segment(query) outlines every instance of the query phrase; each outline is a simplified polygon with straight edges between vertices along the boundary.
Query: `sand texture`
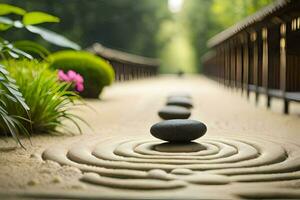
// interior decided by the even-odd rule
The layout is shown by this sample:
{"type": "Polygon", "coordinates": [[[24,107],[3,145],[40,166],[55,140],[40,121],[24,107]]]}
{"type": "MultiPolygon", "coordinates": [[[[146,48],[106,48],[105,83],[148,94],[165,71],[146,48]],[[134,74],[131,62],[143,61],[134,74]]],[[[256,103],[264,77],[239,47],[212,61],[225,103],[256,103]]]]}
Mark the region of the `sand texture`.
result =
{"type": "Polygon", "coordinates": [[[282,115],[283,103],[279,100],[273,99],[271,111],[265,108],[265,98],[261,95],[259,104],[255,106],[253,93],[249,101],[239,91],[226,88],[213,81],[200,76],[191,76],[179,78],[168,75],[152,79],[115,84],[105,90],[101,100],[86,100],[87,106],[78,107],[75,112],[91,124],[92,129],[82,125],[84,134],[75,136],[51,136],[47,135],[33,136],[31,141],[24,139],[23,142],[27,149],[17,148],[12,140],[0,141],[0,198],[26,198],[122,199],[265,199],[283,198],[300,199],[300,104],[291,103],[291,115],[282,115]],[[192,143],[189,149],[188,145],[178,148],[152,137],[149,130],[152,125],[161,120],[156,113],[165,105],[168,95],[185,93],[190,95],[194,104],[190,118],[206,123],[208,130],[206,134],[192,143]]]}

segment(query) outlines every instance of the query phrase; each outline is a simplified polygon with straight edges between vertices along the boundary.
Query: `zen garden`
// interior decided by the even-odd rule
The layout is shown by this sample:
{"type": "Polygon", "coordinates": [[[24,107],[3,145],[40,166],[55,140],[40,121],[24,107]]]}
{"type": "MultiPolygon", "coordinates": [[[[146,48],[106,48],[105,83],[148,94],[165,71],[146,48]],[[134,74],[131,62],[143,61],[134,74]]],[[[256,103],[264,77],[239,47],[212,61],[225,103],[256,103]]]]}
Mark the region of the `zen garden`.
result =
{"type": "Polygon", "coordinates": [[[0,199],[137,199],[300,199],[300,1],[295,0],[1,0],[0,5],[0,199]]]}

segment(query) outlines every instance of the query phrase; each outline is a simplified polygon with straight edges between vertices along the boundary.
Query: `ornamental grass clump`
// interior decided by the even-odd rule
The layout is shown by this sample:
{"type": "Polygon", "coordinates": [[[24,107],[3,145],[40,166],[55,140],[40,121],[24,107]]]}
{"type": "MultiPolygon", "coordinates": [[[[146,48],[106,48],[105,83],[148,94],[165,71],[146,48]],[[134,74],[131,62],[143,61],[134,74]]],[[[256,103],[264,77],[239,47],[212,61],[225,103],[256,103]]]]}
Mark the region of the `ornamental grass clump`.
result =
{"type": "MultiPolygon", "coordinates": [[[[69,90],[73,83],[65,82],[61,82],[58,77],[58,71],[53,71],[48,69],[46,63],[40,63],[34,60],[31,61],[27,60],[15,61],[17,60],[9,60],[5,63],[10,74],[16,81],[19,86],[19,90],[22,94],[29,108],[29,115],[17,106],[13,105],[9,106],[10,102],[5,102],[8,106],[8,111],[13,114],[22,118],[20,121],[27,132],[34,133],[44,133],[59,134],[74,133],[69,130],[61,132],[66,129],[63,121],[68,120],[72,122],[78,129],[80,133],[81,130],[78,124],[79,117],[71,112],[72,108],[79,103],[79,96],[74,92],[69,90]]],[[[5,129],[0,132],[7,132],[5,129]]]]}
{"type": "Polygon", "coordinates": [[[67,51],[60,51],[53,54],[49,56],[50,65],[49,63],[50,68],[63,70],[65,72],[72,70],[81,75],[84,79],[84,90],[80,94],[81,96],[91,98],[98,98],[104,87],[109,85],[113,82],[114,78],[114,71],[111,65],[107,62],[101,58],[94,55],[90,53],[82,51],[73,51],[69,50],[67,51]]]}

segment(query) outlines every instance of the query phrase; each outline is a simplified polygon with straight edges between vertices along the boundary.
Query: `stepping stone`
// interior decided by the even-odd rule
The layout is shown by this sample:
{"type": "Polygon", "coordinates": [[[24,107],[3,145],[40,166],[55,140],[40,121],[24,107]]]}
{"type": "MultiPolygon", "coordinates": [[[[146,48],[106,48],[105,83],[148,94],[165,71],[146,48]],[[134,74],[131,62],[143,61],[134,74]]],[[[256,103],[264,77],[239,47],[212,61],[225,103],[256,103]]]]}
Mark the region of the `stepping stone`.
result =
{"type": "Polygon", "coordinates": [[[172,120],[168,120],[156,123],[151,127],[150,131],[153,136],[159,139],[170,142],[185,143],[186,143],[199,138],[205,134],[207,130],[206,125],[196,120],[178,119],[174,119],[172,120]]]}
{"type": "Polygon", "coordinates": [[[193,142],[187,143],[176,143],[164,142],[166,143],[159,144],[154,146],[153,149],[160,152],[177,153],[185,153],[196,152],[207,149],[206,148],[206,147],[198,143],[193,142]]]}
{"type": "Polygon", "coordinates": [[[175,93],[170,95],[166,98],[168,99],[172,98],[177,97],[191,99],[193,98],[187,93],[175,93]]]}
{"type": "Polygon", "coordinates": [[[171,105],[180,106],[188,108],[192,108],[193,106],[192,101],[189,99],[185,97],[171,97],[173,98],[169,98],[167,101],[167,105],[171,105]]]}
{"type": "Polygon", "coordinates": [[[160,110],[159,110],[158,114],[161,118],[166,120],[171,119],[186,119],[190,117],[191,113],[192,112],[188,109],[184,107],[178,106],[165,106],[165,107],[160,110]]]}

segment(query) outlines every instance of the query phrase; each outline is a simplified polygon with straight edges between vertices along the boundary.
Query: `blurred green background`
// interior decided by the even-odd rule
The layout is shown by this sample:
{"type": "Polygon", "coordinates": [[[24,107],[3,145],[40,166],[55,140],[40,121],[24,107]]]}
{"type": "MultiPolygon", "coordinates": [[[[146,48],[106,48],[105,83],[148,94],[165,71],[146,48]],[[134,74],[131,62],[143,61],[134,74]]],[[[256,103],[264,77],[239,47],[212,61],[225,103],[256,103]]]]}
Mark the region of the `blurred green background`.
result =
{"type": "MultiPolygon", "coordinates": [[[[95,42],[99,42],[105,46],[116,49],[143,56],[160,58],[162,62],[161,73],[175,73],[180,70],[189,73],[201,72],[201,57],[207,50],[206,43],[209,38],[240,20],[253,13],[262,7],[272,2],[272,0],[2,0],[1,2],[10,4],[22,7],[29,11],[44,11],[57,16],[61,18],[61,23],[45,25],[50,29],[58,32],[66,36],[79,44],[84,48],[88,47],[95,42]]],[[[50,46],[29,33],[20,31],[16,32],[9,30],[3,33],[7,39],[14,40],[25,38],[36,40],[54,51],[55,47],[50,46]]]]}

